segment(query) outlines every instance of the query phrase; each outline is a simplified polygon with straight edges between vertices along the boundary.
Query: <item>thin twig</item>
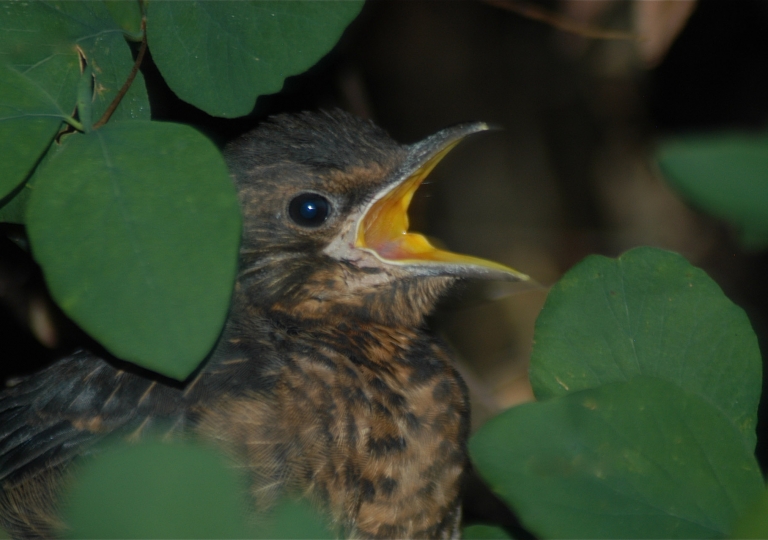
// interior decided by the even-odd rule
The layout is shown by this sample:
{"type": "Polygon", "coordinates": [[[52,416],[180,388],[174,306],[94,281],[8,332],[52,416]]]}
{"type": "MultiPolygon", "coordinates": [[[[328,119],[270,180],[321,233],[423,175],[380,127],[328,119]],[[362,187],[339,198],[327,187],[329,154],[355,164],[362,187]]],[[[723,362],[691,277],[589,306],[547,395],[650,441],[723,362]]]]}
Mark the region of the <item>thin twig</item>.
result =
{"type": "Polygon", "coordinates": [[[587,38],[611,40],[632,40],[637,41],[642,38],[632,32],[606,30],[585,25],[536,5],[518,0],[484,0],[487,4],[513,12],[530,19],[542,22],[560,30],[587,38]]]}
{"type": "Polygon", "coordinates": [[[138,72],[147,48],[146,17],[142,17],[141,27],[143,35],[141,45],[136,60],[130,73],[127,79],[122,87],[102,116],[93,126],[93,129],[97,129],[107,123],[129,89],[138,72]]]}

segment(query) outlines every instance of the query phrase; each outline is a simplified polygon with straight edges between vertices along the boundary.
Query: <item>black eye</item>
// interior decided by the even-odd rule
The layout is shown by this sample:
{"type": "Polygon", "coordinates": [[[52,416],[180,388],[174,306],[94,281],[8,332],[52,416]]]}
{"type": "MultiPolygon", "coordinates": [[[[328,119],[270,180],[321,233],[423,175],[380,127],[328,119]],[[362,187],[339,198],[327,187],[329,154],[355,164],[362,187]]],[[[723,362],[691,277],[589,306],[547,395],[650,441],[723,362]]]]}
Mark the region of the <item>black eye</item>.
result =
{"type": "Polygon", "coordinates": [[[330,204],[328,200],[322,196],[314,193],[305,193],[295,197],[290,203],[289,208],[289,215],[294,222],[305,227],[318,227],[327,219],[330,209],[330,204]]]}

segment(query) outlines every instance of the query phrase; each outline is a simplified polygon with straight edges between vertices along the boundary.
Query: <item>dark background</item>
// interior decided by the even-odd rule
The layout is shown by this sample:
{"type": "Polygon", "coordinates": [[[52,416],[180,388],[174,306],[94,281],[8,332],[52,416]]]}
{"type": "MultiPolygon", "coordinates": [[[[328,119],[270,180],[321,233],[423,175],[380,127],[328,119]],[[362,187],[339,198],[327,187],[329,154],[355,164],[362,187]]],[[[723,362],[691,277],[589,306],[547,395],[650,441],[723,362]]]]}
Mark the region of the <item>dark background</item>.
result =
{"type": "MultiPolygon", "coordinates": [[[[654,145],[662,136],[708,130],[764,128],[768,109],[768,2],[703,0],[659,66],[648,70],[639,59],[634,42],[623,40],[587,40],[479,1],[370,1],[334,50],[308,72],[288,79],[281,94],[260,97],[251,116],[233,120],[212,118],[177,99],[163,82],[149,57],[141,67],[149,87],[154,118],[194,124],[220,144],[253,127],[266,116],[287,111],[340,107],[374,120],[400,142],[410,143],[457,122],[482,120],[502,129],[467,139],[439,166],[416,196],[411,210],[412,228],[438,238],[453,250],[497,260],[529,274],[547,287],[573,265],[592,252],[612,256],[638,245],[650,245],[678,251],[710,274],[731,299],[746,310],[765,350],[768,325],[768,256],[741,250],[728,226],[692,209],[669,189],[653,164],[654,145]]],[[[434,325],[455,345],[462,359],[460,368],[472,391],[474,428],[504,408],[533,398],[526,375],[535,318],[546,297],[546,288],[520,293],[495,285],[467,285],[434,318],[434,325]]],[[[23,230],[9,226],[0,243],[0,332],[3,378],[40,366],[89,340],[49,304],[38,269],[17,244],[23,244],[23,230]]],[[[514,529],[514,521],[473,481],[466,498],[468,520],[493,519],[514,529]]],[[[594,22],[604,28],[631,28],[631,4],[621,2],[594,22]]],[[[765,414],[760,414],[758,458],[765,469],[768,453],[765,414]]],[[[537,5],[556,10],[559,4],[545,2],[537,5]]]]}

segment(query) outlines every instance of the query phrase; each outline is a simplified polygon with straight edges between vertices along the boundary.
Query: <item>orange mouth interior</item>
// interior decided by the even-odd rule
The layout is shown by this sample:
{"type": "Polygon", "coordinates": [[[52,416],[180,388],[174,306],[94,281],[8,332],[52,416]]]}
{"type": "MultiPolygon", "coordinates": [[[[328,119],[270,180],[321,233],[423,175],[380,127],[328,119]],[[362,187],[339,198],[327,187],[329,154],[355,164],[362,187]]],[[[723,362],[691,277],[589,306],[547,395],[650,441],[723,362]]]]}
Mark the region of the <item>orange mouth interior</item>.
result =
{"type": "Polygon", "coordinates": [[[519,279],[529,279],[524,275],[501,264],[475,257],[455,253],[436,248],[421,234],[408,232],[409,221],[407,211],[414,194],[423,181],[440,161],[459,141],[454,141],[431,158],[412,175],[374,203],[359,223],[356,242],[356,247],[372,249],[382,260],[404,264],[447,263],[468,266],[478,266],[514,275],[519,279]]]}

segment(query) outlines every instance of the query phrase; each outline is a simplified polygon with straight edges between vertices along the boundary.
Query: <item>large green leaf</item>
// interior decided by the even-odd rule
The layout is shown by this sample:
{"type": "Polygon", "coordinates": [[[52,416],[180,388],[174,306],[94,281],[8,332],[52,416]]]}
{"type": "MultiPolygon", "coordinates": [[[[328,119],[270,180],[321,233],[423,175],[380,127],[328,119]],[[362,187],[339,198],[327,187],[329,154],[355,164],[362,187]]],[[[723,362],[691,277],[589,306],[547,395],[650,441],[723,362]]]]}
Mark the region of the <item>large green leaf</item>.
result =
{"type": "Polygon", "coordinates": [[[661,379],[639,376],[628,382],[621,382],[513,408],[487,423],[470,441],[470,450],[475,466],[492,488],[516,509],[525,525],[539,536],[553,538],[710,538],[726,536],[736,520],[763,490],[762,477],[756,460],[729,419],[699,396],[661,379]]]}
{"type": "Polygon", "coordinates": [[[737,522],[729,538],[742,539],[763,539],[768,538],[768,491],[764,490],[737,522]]]}
{"type": "Polygon", "coordinates": [[[253,537],[253,532],[247,527],[242,481],[215,450],[190,445],[153,442],[139,445],[120,445],[109,449],[89,461],[78,474],[72,488],[63,498],[64,520],[68,527],[66,535],[71,538],[244,538],[253,537]]]}
{"type": "Polygon", "coordinates": [[[26,207],[31,193],[29,182],[25,182],[0,201],[0,222],[22,224],[25,222],[26,207]]]}
{"type": "Polygon", "coordinates": [[[142,37],[141,22],[142,15],[140,4],[142,0],[102,0],[117,24],[121,27],[128,38],[135,41],[141,41],[142,37]]]}
{"type": "Polygon", "coordinates": [[[3,157],[0,161],[0,200],[5,197],[18,186],[27,177],[52,141],[60,126],[63,118],[68,117],[69,113],[61,109],[49,94],[23,74],[8,65],[0,64],[0,122],[0,153],[3,157]]]}
{"type": "Polygon", "coordinates": [[[751,448],[755,445],[756,411],[761,389],[761,358],[755,335],[744,312],[728,300],[717,285],[701,270],[694,267],[679,255],[652,248],[637,248],[614,260],[592,255],[570,270],[552,289],[536,324],[534,347],[531,360],[531,381],[538,399],[543,399],[616,381],[630,380],[639,375],[649,375],[672,381],[680,388],[696,394],[723,412],[737,427],[751,448]]]}
{"type": "Polygon", "coordinates": [[[216,1],[167,1],[155,0],[149,3],[147,11],[147,29],[149,45],[155,62],[169,85],[180,98],[213,115],[231,117],[245,115],[253,109],[257,95],[279,92],[286,77],[306,70],[331,49],[345,28],[362,8],[362,1],[258,1],[254,0],[216,1]]]}
{"type": "Polygon", "coordinates": [[[27,225],[34,256],[41,265],[52,294],[63,310],[116,356],[182,380],[197,366],[216,340],[226,313],[236,267],[240,220],[236,196],[221,155],[211,142],[188,126],[139,121],[111,123],[93,133],[70,135],[59,150],[38,169],[27,211],[27,225]]]}
{"type": "MultiPolygon", "coordinates": [[[[3,2],[0,11],[0,62],[8,63],[33,81],[56,102],[61,110],[73,115],[76,98],[77,82],[80,76],[79,53],[83,54],[93,69],[94,83],[93,122],[101,116],[125,82],[133,66],[131,51],[123,36],[123,31],[113,18],[103,2],[37,1],[26,2],[3,2]]],[[[112,117],[116,119],[149,119],[149,103],[143,79],[140,73],[112,117]]],[[[0,84],[0,100],[8,89],[0,84]]],[[[91,123],[90,119],[82,119],[85,124],[91,123]]]]}
{"type": "Polygon", "coordinates": [[[722,134],[690,136],[667,140],[661,144],[657,154],[658,161],[669,182],[688,200],[703,211],[729,222],[740,230],[742,243],[748,248],[759,249],[768,247],[768,134],[720,133],[722,134]]]}
{"type": "Polygon", "coordinates": [[[63,497],[64,519],[67,525],[66,536],[72,538],[308,538],[333,539],[320,518],[305,504],[286,502],[279,504],[272,515],[252,519],[244,481],[218,451],[198,445],[149,441],[136,445],[115,445],[102,451],[85,463],[76,476],[73,484],[63,497]]]}
{"type": "Polygon", "coordinates": [[[32,172],[31,176],[8,195],[4,199],[0,200],[0,222],[7,222],[20,224],[24,224],[26,219],[26,210],[31,193],[34,189],[36,174],[39,169],[44,166],[47,161],[60,152],[62,148],[60,144],[52,144],[47,147],[46,151],[36,167],[32,172]]]}

